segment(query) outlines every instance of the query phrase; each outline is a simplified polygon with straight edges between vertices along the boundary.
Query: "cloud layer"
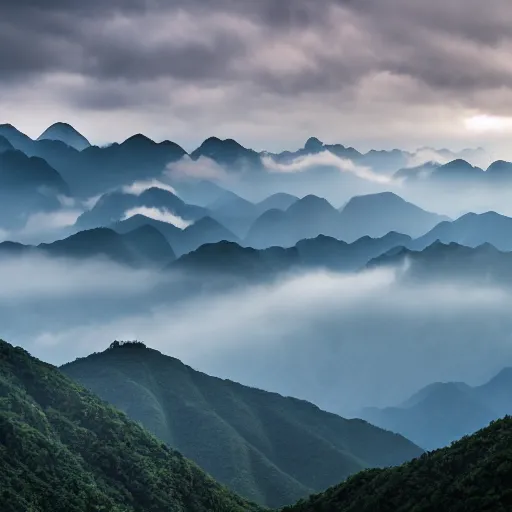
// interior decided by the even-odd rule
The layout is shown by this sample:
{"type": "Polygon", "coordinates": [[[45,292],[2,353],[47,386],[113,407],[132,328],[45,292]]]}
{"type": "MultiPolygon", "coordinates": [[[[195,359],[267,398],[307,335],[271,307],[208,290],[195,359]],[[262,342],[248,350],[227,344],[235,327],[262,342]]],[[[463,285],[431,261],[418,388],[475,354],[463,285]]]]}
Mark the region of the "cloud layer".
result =
{"type": "Polygon", "coordinates": [[[257,148],[275,149],[301,141],[313,134],[330,141],[380,145],[448,143],[459,145],[485,139],[499,146],[510,129],[507,119],[512,117],[512,68],[509,57],[512,47],[511,8],[508,0],[493,0],[492,5],[478,0],[386,1],[308,0],[220,0],[214,3],[195,0],[116,0],[107,3],[52,0],[46,2],[3,0],[0,24],[0,109],[5,117],[29,131],[41,130],[58,118],[68,119],[95,141],[119,139],[141,130],[157,138],[173,138],[192,145],[208,135],[233,136],[257,148]],[[496,134],[467,128],[467,120],[480,116],[499,117],[506,129],[496,134]]]}
{"type": "Polygon", "coordinates": [[[399,402],[421,387],[435,381],[458,380],[474,383],[481,382],[512,362],[512,323],[507,306],[512,298],[512,290],[498,287],[475,286],[469,283],[438,283],[403,285],[392,270],[381,270],[353,275],[310,273],[285,279],[270,285],[259,285],[224,292],[211,290],[208,294],[191,293],[191,281],[178,276],[132,271],[97,261],[73,268],[69,263],[42,261],[36,265],[26,261],[11,261],[0,273],[4,284],[0,300],[1,336],[15,343],[20,343],[44,359],[58,364],[106,347],[114,339],[142,339],[150,346],[211,374],[270,390],[310,400],[325,408],[347,414],[368,405],[386,405],[399,402]]]}

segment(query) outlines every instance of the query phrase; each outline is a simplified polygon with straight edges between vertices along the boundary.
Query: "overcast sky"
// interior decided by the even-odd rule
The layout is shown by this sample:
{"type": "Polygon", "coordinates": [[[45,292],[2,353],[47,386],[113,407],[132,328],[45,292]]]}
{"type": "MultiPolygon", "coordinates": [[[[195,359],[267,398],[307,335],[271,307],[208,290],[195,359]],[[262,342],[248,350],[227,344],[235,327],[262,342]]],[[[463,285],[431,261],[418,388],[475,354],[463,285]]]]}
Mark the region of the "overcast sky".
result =
{"type": "Polygon", "coordinates": [[[459,147],[483,145],[492,150],[504,151],[512,134],[512,3],[508,0],[214,0],[0,0],[0,122],[10,122],[34,137],[55,120],[69,121],[95,143],[123,139],[138,131],[158,140],[170,138],[189,149],[208,136],[232,137],[258,150],[299,147],[312,134],[328,142],[339,142],[363,148],[396,146],[410,148],[425,145],[459,147]]]}

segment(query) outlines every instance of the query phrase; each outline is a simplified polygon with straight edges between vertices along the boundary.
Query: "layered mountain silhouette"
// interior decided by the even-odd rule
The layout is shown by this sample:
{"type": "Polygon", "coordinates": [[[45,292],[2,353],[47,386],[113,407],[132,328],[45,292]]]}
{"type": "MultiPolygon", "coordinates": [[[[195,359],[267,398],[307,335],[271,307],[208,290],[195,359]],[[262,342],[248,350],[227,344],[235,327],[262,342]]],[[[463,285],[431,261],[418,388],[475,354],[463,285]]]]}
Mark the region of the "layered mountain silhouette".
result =
{"type": "Polygon", "coordinates": [[[508,282],[512,277],[512,253],[501,252],[490,244],[484,244],[474,248],[464,246],[454,243],[446,244],[436,242],[421,251],[415,251],[402,247],[396,247],[369,262],[368,267],[372,268],[380,266],[393,266],[402,269],[400,276],[404,279],[415,279],[424,281],[446,279],[453,280],[464,280],[468,282],[508,282]]]}
{"type": "Polygon", "coordinates": [[[399,512],[480,512],[484,510],[504,512],[510,508],[510,496],[507,483],[512,476],[512,457],[510,446],[512,439],[512,419],[508,417],[494,423],[473,435],[469,436],[446,448],[426,454],[397,468],[379,469],[362,472],[341,484],[290,507],[285,507],[281,512],[373,512],[377,510],[399,512]]]}
{"type": "Polygon", "coordinates": [[[437,224],[450,219],[434,213],[428,212],[411,203],[407,202],[397,195],[389,192],[353,197],[341,210],[341,239],[350,242],[366,235],[374,238],[383,236],[392,230],[413,237],[417,237],[426,233],[437,224]]]}
{"type": "Polygon", "coordinates": [[[299,240],[324,235],[350,242],[354,241],[364,236],[379,238],[392,231],[399,232],[412,237],[422,235],[447,218],[433,213],[427,212],[392,193],[381,193],[354,197],[338,211],[324,199],[311,195],[296,201],[285,211],[274,209],[266,211],[252,225],[244,242],[251,247],[264,248],[276,245],[286,247],[294,246],[299,240]]]}
{"type": "Polygon", "coordinates": [[[451,222],[446,221],[439,224],[423,236],[413,241],[410,245],[411,249],[421,250],[437,241],[447,244],[454,242],[461,245],[472,247],[477,247],[488,242],[498,249],[504,251],[512,251],[512,218],[507,217],[494,212],[488,212],[481,214],[469,213],[451,222]]]}
{"type": "Polygon", "coordinates": [[[128,219],[115,223],[110,227],[118,233],[127,233],[139,227],[146,225],[152,226],[162,233],[178,257],[194,250],[205,244],[210,244],[225,241],[240,243],[239,238],[216,221],[210,217],[204,217],[182,230],[169,223],[157,220],[141,215],[134,215],[128,219]]]}
{"type": "Polygon", "coordinates": [[[257,169],[261,168],[261,160],[258,153],[250,149],[244,147],[236,141],[232,139],[222,140],[216,137],[210,137],[203,142],[200,146],[189,155],[193,160],[197,160],[202,157],[208,158],[232,171],[240,172],[257,169]]]}
{"type": "Polygon", "coordinates": [[[512,179],[512,163],[500,160],[494,162],[485,170],[479,167],[473,165],[463,158],[457,158],[443,165],[431,162],[412,168],[405,168],[401,169],[395,173],[395,177],[413,183],[428,183],[444,185],[453,184],[477,186],[490,185],[498,185],[504,183],[509,183],[512,179]]]}
{"type": "Polygon", "coordinates": [[[176,259],[175,253],[163,235],[154,227],[146,224],[122,235],[108,228],[98,228],[82,231],[62,240],[33,246],[6,242],[0,243],[0,256],[7,256],[29,254],[42,254],[53,257],[79,259],[104,258],[119,263],[136,267],[154,266],[161,269],[176,259]]]}
{"type": "Polygon", "coordinates": [[[0,153],[2,153],[8,151],[12,151],[15,149],[9,141],[8,139],[3,136],[0,135],[0,153]]]}
{"type": "Polygon", "coordinates": [[[56,368],[32,357],[25,351],[0,340],[0,497],[3,512],[13,512],[35,510],[62,512],[94,510],[137,512],[160,512],[164,510],[185,510],[191,512],[255,512],[261,509],[235,495],[217,483],[194,464],[156,438],[124,414],[110,406],[66,376],[56,368]]]}
{"type": "Polygon", "coordinates": [[[309,195],[292,203],[285,211],[278,209],[271,209],[262,214],[252,225],[244,241],[246,245],[260,249],[274,246],[293,247],[299,240],[316,237],[322,235],[337,237],[340,230],[340,216],[338,211],[324,199],[313,195],[309,195]]]}
{"type": "Polygon", "coordinates": [[[277,193],[270,196],[256,204],[256,209],[259,215],[263,214],[266,211],[274,209],[279,210],[285,211],[286,210],[297,201],[300,199],[293,195],[285,193],[277,193]]]}
{"type": "Polygon", "coordinates": [[[512,412],[512,401],[510,394],[512,383],[512,369],[506,368],[484,385],[473,387],[463,383],[452,382],[431,384],[418,392],[405,402],[397,406],[382,409],[368,408],[363,410],[361,416],[376,425],[402,434],[424,448],[430,450],[446,446],[455,441],[482,428],[491,422],[512,412]]]}
{"type": "Polygon", "coordinates": [[[272,247],[264,250],[258,250],[248,247],[242,247],[234,242],[222,241],[218,243],[203,245],[196,250],[182,256],[175,262],[169,266],[169,270],[178,270],[187,271],[194,275],[207,275],[224,279],[225,284],[228,276],[252,280],[269,279],[283,272],[287,272],[300,267],[301,263],[297,250],[293,248],[272,247]]]}
{"type": "Polygon", "coordinates": [[[45,160],[35,157],[27,157],[23,152],[9,150],[0,153],[0,188],[4,191],[11,192],[25,191],[38,192],[38,189],[46,189],[58,194],[69,195],[69,187],[60,174],[48,164],[45,160]]]}
{"type": "Polygon", "coordinates": [[[120,144],[116,143],[103,147],[91,146],[79,151],[61,140],[53,140],[45,139],[35,141],[10,125],[0,125],[0,135],[6,138],[14,148],[22,151],[28,156],[36,156],[44,159],[52,167],[58,171],[71,188],[73,194],[82,197],[88,197],[102,193],[106,190],[129,184],[139,180],[144,180],[160,176],[168,165],[181,159],[187,153],[178,145],[169,141],[158,143],[141,134],[137,134],[129,138],[120,144]]]}
{"type": "Polygon", "coordinates": [[[74,128],[67,123],[57,122],[48,128],[39,136],[37,140],[45,140],[60,141],[73,148],[79,151],[81,151],[91,146],[88,140],[74,128]]]}
{"type": "Polygon", "coordinates": [[[257,218],[260,210],[256,205],[242,198],[236,194],[230,191],[226,191],[215,201],[208,205],[208,209],[211,213],[211,216],[238,236],[243,238],[252,222],[257,218]]]}
{"type": "Polygon", "coordinates": [[[22,151],[8,149],[0,153],[0,228],[10,230],[17,230],[24,227],[30,216],[40,213],[55,211],[61,208],[60,196],[68,196],[70,192],[67,184],[56,170],[51,167],[42,159],[35,157],[28,157],[22,151]]]}
{"type": "Polygon", "coordinates": [[[208,210],[200,207],[186,204],[178,197],[171,192],[157,187],[153,187],[144,191],[139,195],[117,191],[105,194],[100,198],[91,210],[85,212],[77,219],[76,226],[80,229],[109,226],[114,223],[125,219],[128,214],[134,215],[145,209],[154,210],[158,212],[171,214],[185,221],[192,222],[208,215],[208,210]]]}
{"type": "Polygon", "coordinates": [[[350,244],[333,238],[321,235],[316,238],[301,240],[295,246],[298,252],[301,263],[304,267],[314,267],[346,272],[360,270],[371,260],[398,246],[409,244],[412,238],[399,233],[391,232],[381,238],[372,238],[368,236],[363,237],[350,244]]]}
{"type": "Polygon", "coordinates": [[[321,235],[313,239],[305,239],[298,242],[294,247],[286,248],[275,246],[265,249],[256,250],[250,247],[243,247],[238,244],[225,241],[203,245],[196,250],[178,259],[169,269],[186,269],[195,274],[199,272],[215,275],[242,277],[250,279],[272,278],[278,274],[304,270],[325,270],[347,272],[353,272],[362,269],[372,260],[394,248],[410,243],[410,237],[392,232],[379,239],[364,237],[350,244],[331,237],[321,235]]]}
{"type": "Polygon", "coordinates": [[[150,349],[128,345],[110,349],[63,366],[62,371],[125,412],[133,419],[140,422],[158,437],[196,462],[219,481],[254,501],[272,506],[287,504],[316,490],[322,489],[365,467],[394,465],[421,454],[421,450],[404,438],[379,429],[361,420],[347,420],[321,410],[310,403],[251,388],[226,380],[217,379],[196,371],[177,360],[150,349]]]}

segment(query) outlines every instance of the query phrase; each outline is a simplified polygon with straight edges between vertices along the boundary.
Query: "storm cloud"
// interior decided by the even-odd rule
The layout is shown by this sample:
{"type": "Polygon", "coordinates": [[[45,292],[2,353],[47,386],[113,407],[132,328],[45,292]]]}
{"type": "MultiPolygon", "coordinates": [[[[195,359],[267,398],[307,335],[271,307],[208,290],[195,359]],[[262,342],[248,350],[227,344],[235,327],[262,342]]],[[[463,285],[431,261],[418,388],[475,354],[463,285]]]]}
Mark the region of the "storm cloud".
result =
{"type": "Polygon", "coordinates": [[[312,133],[332,142],[339,141],[367,146],[438,144],[446,141],[458,147],[482,140],[499,149],[506,135],[467,130],[467,120],[481,116],[512,116],[512,66],[508,57],[512,48],[512,29],[508,22],[512,9],[508,0],[495,0],[491,4],[473,0],[434,0],[430,2],[399,0],[320,0],[312,3],[305,0],[215,0],[139,0],[103,2],[3,0],[0,24],[0,110],[7,119],[34,136],[57,118],[69,120],[96,142],[122,138],[140,130],[156,138],[173,138],[191,146],[210,135],[236,137],[251,147],[272,149],[297,144],[312,133]],[[100,115],[109,119],[98,125],[100,115]]]}

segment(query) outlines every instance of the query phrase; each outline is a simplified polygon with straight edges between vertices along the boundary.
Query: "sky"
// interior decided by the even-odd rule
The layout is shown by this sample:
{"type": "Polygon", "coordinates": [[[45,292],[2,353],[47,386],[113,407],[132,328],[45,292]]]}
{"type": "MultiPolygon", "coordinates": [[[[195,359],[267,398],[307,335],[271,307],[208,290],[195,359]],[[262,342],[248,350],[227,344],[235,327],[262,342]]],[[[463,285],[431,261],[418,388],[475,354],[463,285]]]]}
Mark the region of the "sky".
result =
{"type": "Polygon", "coordinates": [[[512,131],[512,33],[510,0],[289,0],[44,0],[1,0],[0,27],[0,122],[8,122],[34,137],[55,121],[69,122],[96,144],[124,139],[139,131],[157,140],[172,139],[190,151],[208,136],[231,137],[252,148],[275,150],[300,147],[311,134],[327,142],[349,144],[361,149],[398,147],[410,149],[425,145],[455,148],[483,146],[492,152],[504,154],[512,131]]]}

